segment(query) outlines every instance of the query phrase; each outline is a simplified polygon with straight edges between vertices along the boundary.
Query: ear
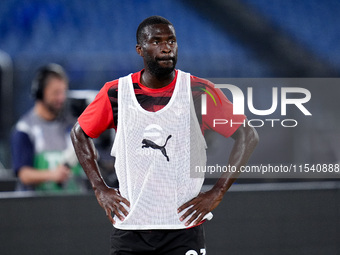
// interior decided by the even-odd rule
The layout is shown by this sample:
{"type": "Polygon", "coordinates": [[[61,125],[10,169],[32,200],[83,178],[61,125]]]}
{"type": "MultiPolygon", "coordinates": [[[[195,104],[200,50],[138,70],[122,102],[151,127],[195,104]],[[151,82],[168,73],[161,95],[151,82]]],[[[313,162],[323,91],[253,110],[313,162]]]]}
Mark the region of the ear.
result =
{"type": "Polygon", "coordinates": [[[143,53],[142,46],[139,44],[136,45],[136,50],[137,54],[141,56],[142,57],[143,57],[143,53]]]}

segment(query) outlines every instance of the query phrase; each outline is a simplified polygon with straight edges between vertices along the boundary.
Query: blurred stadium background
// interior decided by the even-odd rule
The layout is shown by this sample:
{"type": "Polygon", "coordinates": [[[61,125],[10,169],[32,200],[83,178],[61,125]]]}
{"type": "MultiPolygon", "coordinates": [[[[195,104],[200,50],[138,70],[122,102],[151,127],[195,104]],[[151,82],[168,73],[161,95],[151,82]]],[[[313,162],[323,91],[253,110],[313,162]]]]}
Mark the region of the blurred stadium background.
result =
{"type": "MultiPolygon", "coordinates": [[[[277,77],[295,78],[300,77],[339,77],[340,73],[340,18],[338,14],[340,10],[340,3],[336,0],[321,1],[317,0],[284,0],[268,1],[264,0],[192,1],[188,0],[180,1],[167,0],[159,1],[148,0],[142,1],[132,0],[122,1],[102,0],[98,1],[56,0],[6,0],[0,2],[0,43],[2,76],[1,93],[1,140],[0,161],[8,168],[10,164],[8,150],[8,135],[12,124],[34,103],[29,95],[32,80],[38,67],[49,62],[57,62],[65,67],[70,77],[70,89],[75,90],[83,89],[99,90],[105,82],[141,69],[142,61],[135,51],[135,32],[138,25],[145,17],[156,14],[164,16],[174,23],[179,41],[179,59],[177,67],[198,76],[208,78],[225,77],[242,78],[277,77]]],[[[261,93],[259,101],[268,99],[268,93],[261,93]]]]}
{"type": "MultiPolygon", "coordinates": [[[[340,78],[340,2],[336,0],[184,0],[123,0],[2,0],[0,4],[0,115],[0,178],[12,178],[10,169],[9,134],[14,122],[34,104],[29,95],[32,80],[38,67],[49,62],[55,62],[64,66],[69,76],[71,90],[99,90],[104,83],[142,68],[142,61],[135,51],[135,32],[138,25],[143,19],[151,15],[161,15],[172,21],[176,29],[179,46],[179,58],[177,67],[200,77],[211,78],[340,78]]],[[[215,222],[214,229],[220,228],[218,238],[209,240],[219,252],[210,254],[228,254],[220,251],[218,239],[227,244],[235,254],[340,254],[339,242],[335,238],[340,236],[339,223],[339,184],[334,179],[314,186],[294,186],[296,190],[307,189],[317,193],[308,205],[308,194],[293,191],[287,186],[277,186],[281,192],[262,193],[250,192],[250,196],[255,196],[253,201],[243,191],[241,186],[229,195],[235,210],[228,209],[228,219],[232,222],[235,215],[239,222],[231,224],[227,234],[233,235],[246,224],[252,225],[245,236],[238,234],[239,239],[224,237],[222,228],[215,222]],[[245,221],[238,215],[246,216],[244,210],[260,214],[266,209],[265,217],[253,215],[245,221]],[[275,201],[276,194],[288,204],[282,209],[275,201]],[[268,212],[277,212],[276,218],[268,212]],[[240,201],[245,200],[250,202],[245,205],[240,201]],[[323,223],[316,224],[320,219],[323,223]]],[[[340,87],[333,86],[334,91],[326,93],[321,85],[313,89],[313,96],[322,98],[321,103],[313,106],[315,110],[320,112],[321,123],[315,123],[300,131],[298,135],[275,129],[260,129],[261,143],[252,159],[252,163],[264,162],[275,163],[282,159],[286,162],[323,162],[332,163],[340,161],[339,145],[340,141],[339,122],[339,101],[340,87]],[[272,147],[275,131],[283,135],[275,137],[278,146],[272,147]]],[[[25,219],[30,220],[34,215],[34,207],[46,206],[46,198],[27,200],[7,194],[0,202],[0,220],[6,217],[16,226],[2,225],[8,234],[0,233],[0,245],[8,249],[8,254],[19,254],[11,251],[23,251],[14,245],[22,221],[17,222],[12,213],[19,210],[24,214],[27,207],[32,208],[25,219]]],[[[62,206],[69,208],[75,203],[86,210],[85,202],[89,199],[92,207],[88,210],[96,217],[104,216],[91,197],[69,198],[57,200],[55,207],[62,206]]],[[[60,247],[50,254],[76,254],[77,249],[71,245],[72,236],[62,236],[60,247]]],[[[74,224],[66,222],[64,227],[73,226],[74,235],[83,234],[82,221],[74,224]]],[[[45,228],[25,226],[20,241],[27,245],[24,235],[30,229],[40,231],[45,228]]],[[[94,254],[100,247],[88,242],[89,248],[81,254],[94,254]]],[[[51,241],[43,240],[50,245],[58,243],[57,234],[66,232],[60,228],[60,232],[56,231],[51,241]]],[[[257,95],[260,102],[271,98],[271,93],[265,92],[257,95]]],[[[75,217],[70,213],[60,212],[63,220],[70,221],[75,217]]],[[[36,244],[32,249],[37,254],[44,254],[36,244]]],[[[225,213],[221,207],[217,213],[216,219],[225,213]]],[[[48,224],[48,216],[44,215],[42,221],[48,224]]],[[[94,220],[90,226],[99,229],[94,220]]],[[[100,226],[108,225],[105,218],[100,226]]],[[[256,192],[257,188],[244,188],[256,192]]]]}

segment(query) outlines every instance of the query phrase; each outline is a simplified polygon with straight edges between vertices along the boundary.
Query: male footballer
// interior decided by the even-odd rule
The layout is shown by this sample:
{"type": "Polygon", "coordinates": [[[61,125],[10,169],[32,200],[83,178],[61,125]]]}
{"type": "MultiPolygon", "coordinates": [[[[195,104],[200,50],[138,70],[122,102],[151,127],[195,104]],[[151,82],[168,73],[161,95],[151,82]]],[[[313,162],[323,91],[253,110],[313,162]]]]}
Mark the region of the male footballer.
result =
{"type": "Polygon", "coordinates": [[[185,255],[206,254],[203,222],[212,218],[212,213],[237,177],[238,173],[223,173],[212,189],[206,192],[201,192],[204,176],[193,175],[194,166],[206,166],[206,143],[203,135],[205,131],[212,130],[226,137],[233,137],[234,143],[227,163],[239,169],[246,164],[258,142],[258,135],[254,129],[243,123],[247,123],[245,115],[233,115],[232,104],[220,90],[216,89],[211,82],[194,76],[175,68],[178,48],[174,26],[165,18],[158,16],[151,16],[140,23],[137,32],[136,52],[143,58],[144,68],[140,71],[107,83],[102,88],[94,100],[85,110],[79,118],[71,133],[72,140],[79,160],[90,181],[98,201],[103,208],[114,227],[111,239],[111,254],[158,254],[185,255]],[[117,131],[111,153],[115,158],[115,169],[119,183],[119,189],[108,187],[103,180],[97,162],[97,155],[92,139],[97,137],[106,130],[112,128],[117,131]],[[217,105],[212,98],[207,97],[207,114],[201,115],[201,96],[207,92],[219,99],[217,105]],[[212,124],[215,118],[228,119],[238,124],[230,126],[212,124]]]}

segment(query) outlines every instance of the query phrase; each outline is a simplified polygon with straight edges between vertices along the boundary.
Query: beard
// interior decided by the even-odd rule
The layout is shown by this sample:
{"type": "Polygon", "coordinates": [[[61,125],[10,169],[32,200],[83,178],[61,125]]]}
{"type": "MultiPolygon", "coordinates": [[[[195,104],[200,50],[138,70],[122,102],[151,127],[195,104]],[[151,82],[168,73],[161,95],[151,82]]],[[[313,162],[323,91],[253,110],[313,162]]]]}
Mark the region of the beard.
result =
{"type": "Polygon", "coordinates": [[[64,105],[60,106],[60,105],[57,106],[51,103],[44,101],[43,102],[43,103],[47,110],[55,116],[56,118],[60,116],[63,111],[64,107],[64,105]]]}
{"type": "Polygon", "coordinates": [[[171,74],[174,70],[177,62],[177,58],[176,57],[173,57],[169,58],[156,58],[156,60],[147,59],[146,64],[148,67],[149,71],[157,77],[167,76],[167,75],[171,74]],[[161,60],[172,60],[172,65],[167,67],[164,67],[160,65],[158,61],[160,61],[161,60]]]}

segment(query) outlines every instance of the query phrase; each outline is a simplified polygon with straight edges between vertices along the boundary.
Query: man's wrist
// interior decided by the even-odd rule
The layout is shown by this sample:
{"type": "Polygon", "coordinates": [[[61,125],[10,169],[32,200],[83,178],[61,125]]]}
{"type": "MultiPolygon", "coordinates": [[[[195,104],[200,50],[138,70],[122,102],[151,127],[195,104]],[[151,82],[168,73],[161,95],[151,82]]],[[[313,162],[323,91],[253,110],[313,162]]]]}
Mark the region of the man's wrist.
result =
{"type": "Polygon", "coordinates": [[[226,193],[236,179],[237,178],[231,178],[230,176],[228,177],[221,177],[214,186],[213,189],[215,192],[220,193],[221,193],[222,196],[226,193]]]}

